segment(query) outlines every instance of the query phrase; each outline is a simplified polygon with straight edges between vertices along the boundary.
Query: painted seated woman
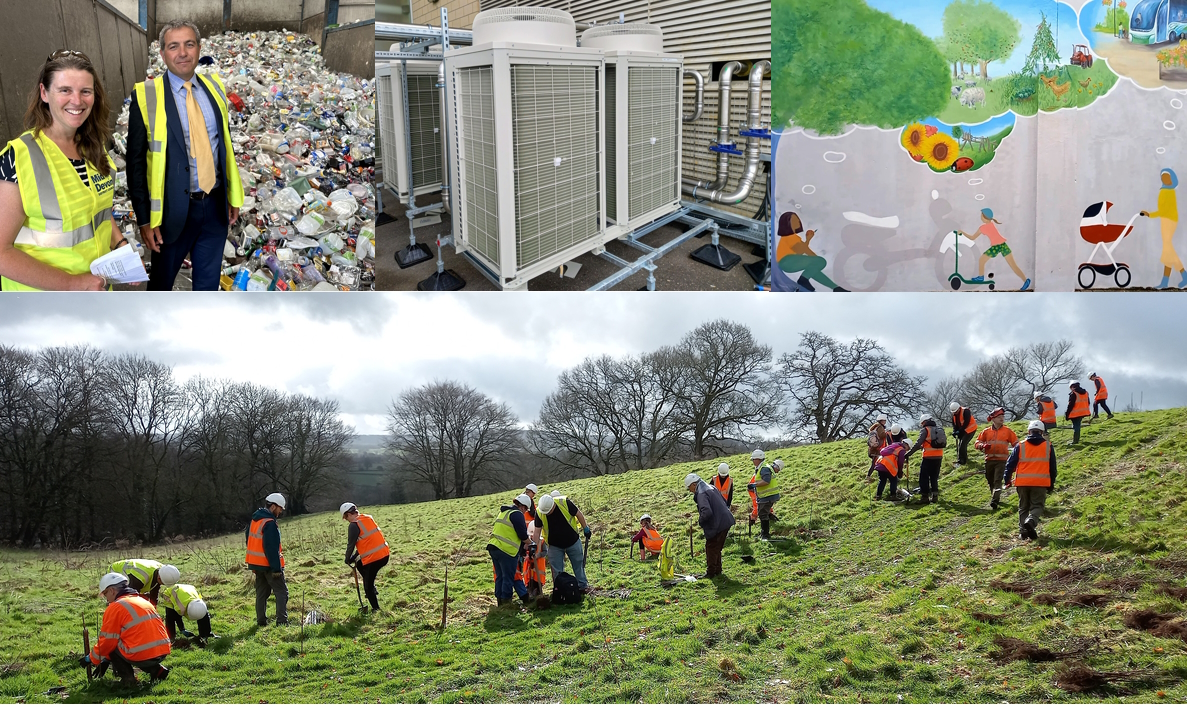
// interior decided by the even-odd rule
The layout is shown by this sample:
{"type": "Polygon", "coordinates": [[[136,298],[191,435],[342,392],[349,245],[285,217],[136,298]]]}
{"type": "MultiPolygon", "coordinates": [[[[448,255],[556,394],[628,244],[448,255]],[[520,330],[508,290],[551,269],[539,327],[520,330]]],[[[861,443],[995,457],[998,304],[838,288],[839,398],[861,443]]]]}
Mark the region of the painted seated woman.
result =
{"type": "Polygon", "coordinates": [[[778,267],[789,276],[799,273],[797,284],[808,291],[815,291],[810,281],[815,281],[835,291],[845,291],[822,272],[828,261],[811,250],[810,243],[815,234],[815,230],[809,230],[805,233],[801,219],[793,210],[782,214],[778,226],[775,257],[778,267]]]}

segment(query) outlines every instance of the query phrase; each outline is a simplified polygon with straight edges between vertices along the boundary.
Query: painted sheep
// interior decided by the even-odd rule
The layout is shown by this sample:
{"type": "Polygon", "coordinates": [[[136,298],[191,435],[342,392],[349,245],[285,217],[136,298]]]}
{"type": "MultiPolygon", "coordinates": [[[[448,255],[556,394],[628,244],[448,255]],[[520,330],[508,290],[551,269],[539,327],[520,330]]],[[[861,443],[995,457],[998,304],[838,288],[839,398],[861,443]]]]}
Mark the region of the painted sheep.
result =
{"type": "Polygon", "coordinates": [[[961,92],[959,99],[960,103],[965,106],[971,108],[975,108],[978,103],[984,105],[986,98],[984,88],[971,88],[961,92]]]}
{"type": "Polygon", "coordinates": [[[951,86],[951,96],[954,98],[958,97],[963,89],[963,87],[959,85],[951,86]]]}

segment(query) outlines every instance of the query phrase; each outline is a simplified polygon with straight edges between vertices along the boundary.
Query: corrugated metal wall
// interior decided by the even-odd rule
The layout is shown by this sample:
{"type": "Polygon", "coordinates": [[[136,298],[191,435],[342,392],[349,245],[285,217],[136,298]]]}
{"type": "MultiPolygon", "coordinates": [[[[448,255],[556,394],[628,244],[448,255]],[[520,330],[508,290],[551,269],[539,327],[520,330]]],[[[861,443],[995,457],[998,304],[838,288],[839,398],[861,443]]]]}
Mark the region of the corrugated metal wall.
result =
{"type": "MultiPolygon", "coordinates": [[[[481,9],[530,5],[563,9],[571,13],[576,21],[604,23],[615,20],[624,12],[627,21],[646,22],[660,26],[664,31],[665,51],[684,55],[686,68],[698,70],[709,80],[714,61],[770,59],[770,0],[481,0],[481,9]]],[[[683,151],[682,168],[684,177],[711,180],[715,177],[716,154],[708,150],[717,125],[717,82],[707,82],[705,88],[704,113],[697,122],[683,125],[683,151]]],[[[746,119],[745,75],[733,83],[731,97],[731,123],[735,140],[742,146],[743,140],[736,136],[739,123],[746,119]]],[[[757,183],[749,198],[733,211],[753,216],[766,192],[764,179],[757,183]]],[[[743,157],[731,157],[731,180],[728,187],[733,189],[742,171],[743,157]]],[[[692,113],[694,84],[686,79],[684,86],[685,113],[692,113]]],[[[766,125],[770,120],[770,79],[764,82],[763,112],[766,125]]],[[[414,0],[414,16],[418,7],[429,4],[427,0],[414,0]]]]}

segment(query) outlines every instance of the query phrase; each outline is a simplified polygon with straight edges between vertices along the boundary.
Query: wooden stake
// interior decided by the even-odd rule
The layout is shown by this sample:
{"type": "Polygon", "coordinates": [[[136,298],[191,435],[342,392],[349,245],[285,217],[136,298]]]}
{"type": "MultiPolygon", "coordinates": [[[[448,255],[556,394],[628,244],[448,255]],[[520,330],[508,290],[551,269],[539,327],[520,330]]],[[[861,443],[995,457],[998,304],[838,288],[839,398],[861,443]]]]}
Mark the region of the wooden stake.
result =
{"type": "Polygon", "coordinates": [[[447,621],[448,588],[448,577],[449,565],[447,562],[445,568],[444,582],[443,599],[441,615],[440,631],[443,633],[446,627],[447,621]]]}

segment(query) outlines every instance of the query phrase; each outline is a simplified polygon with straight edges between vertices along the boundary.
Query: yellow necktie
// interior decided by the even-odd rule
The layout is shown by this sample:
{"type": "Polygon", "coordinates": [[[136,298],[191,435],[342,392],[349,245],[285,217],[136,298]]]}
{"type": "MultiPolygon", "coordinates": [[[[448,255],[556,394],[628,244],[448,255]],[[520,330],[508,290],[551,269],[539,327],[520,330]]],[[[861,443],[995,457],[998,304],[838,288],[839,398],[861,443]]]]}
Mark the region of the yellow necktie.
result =
{"type": "Polygon", "coordinates": [[[203,114],[197,103],[193,90],[192,81],[186,81],[184,85],[186,92],[186,104],[189,128],[190,146],[190,156],[196,160],[199,188],[204,192],[208,193],[213,189],[215,180],[215,170],[212,151],[206,124],[203,114]]]}

